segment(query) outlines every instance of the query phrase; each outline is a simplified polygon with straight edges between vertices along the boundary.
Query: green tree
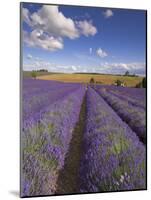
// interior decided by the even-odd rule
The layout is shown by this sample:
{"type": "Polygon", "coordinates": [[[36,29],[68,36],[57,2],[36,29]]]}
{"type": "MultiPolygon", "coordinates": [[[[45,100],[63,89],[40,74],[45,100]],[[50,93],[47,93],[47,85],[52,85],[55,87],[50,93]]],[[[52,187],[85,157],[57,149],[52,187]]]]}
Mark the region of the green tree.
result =
{"type": "Polygon", "coordinates": [[[118,80],[115,81],[115,82],[117,86],[121,86],[123,82],[122,81],[118,79],[118,80]]]}
{"type": "Polygon", "coordinates": [[[90,81],[91,84],[94,84],[95,83],[94,78],[91,78],[90,81]]]}
{"type": "Polygon", "coordinates": [[[125,76],[129,76],[130,75],[129,71],[126,71],[125,74],[125,76]]]}
{"type": "Polygon", "coordinates": [[[138,82],[140,83],[137,83],[135,87],[138,88],[142,88],[142,82],[138,82]]]}
{"type": "Polygon", "coordinates": [[[146,88],[147,84],[146,77],[144,77],[142,81],[142,87],[145,88],[146,88]]]}
{"type": "Polygon", "coordinates": [[[36,79],[37,75],[36,71],[32,71],[31,74],[32,78],[36,79]]]}

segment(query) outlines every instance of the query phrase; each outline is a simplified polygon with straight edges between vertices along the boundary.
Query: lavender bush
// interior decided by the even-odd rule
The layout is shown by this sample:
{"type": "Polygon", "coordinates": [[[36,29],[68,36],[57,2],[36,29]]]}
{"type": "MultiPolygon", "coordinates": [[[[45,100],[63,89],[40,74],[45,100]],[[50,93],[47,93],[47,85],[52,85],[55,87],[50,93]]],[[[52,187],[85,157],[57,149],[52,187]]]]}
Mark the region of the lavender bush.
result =
{"type": "Polygon", "coordinates": [[[23,82],[23,91],[25,91],[23,95],[23,120],[24,122],[35,119],[36,120],[39,118],[40,110],[44,108],[45,106],[45,108],[54,102],[61,98],[62,99],[73,91],[79,88],[80,85],[78,84],[65,84],[51,81],[35,80],[29,79],[25,79],[23,82]]]}
{"type": "MultiPolygon", "coordinates": [[[[40,117],[36,122],[34,118],[30,118],[30,120],[26,120],[26,123],[23,123],[22,140],[22,178],[21,193],[22,197],[28,196],[47,195],[54,194],[57,186],[56,184],[59,173],[59,171],[63,168],[64,164],[65,157],[67,153],[75,124],[77,123],[79,116],[81,105],[85,91],[85,89],[83,86],[79,86],[79,88],[74,91],[69,93],[69,95],[67,91],[65,98],[62,98],[48,106],[44,107],[40,110],[40,117]]],[[[58,92],[56,90],[56,95],[58,92]]],[[[51,89],[49,92],[51,93],[51,89]]]]}
{"type": "MultiPolygon", "coordinates": [[[[22,155],[21,178],[21,197],[45,195],[49,195],[58,193],[58,177],[65,168],[65,159],[68,158],[71,141],[75,132],[75,128],[81,118],[79,115],[86,91],[86,101],[83,102],[86,107],[85,119],[82,126],[85,126],[84,136],[82,140],[82,148],[79,154],[80,164],[76,165],[78,173],[74,180],[79,180],[79,184],[76,182],[76,192],[96,192],[141,189],[145,189],[146,174],[145,157],[146,153],[144,144],[139,139],[145,141],[146,126],[145,117],[144,102],[142,97],[144,93],[137,90],[133,90],[138,94],[136,98],[133,98],[133,94],[127,89],[122,90],[120,87],[110,86],[95,86],[95,90],[90,87],[86,90],[85,86],[81,84],[65,83],[54,81],[48,81],[32,79],[25,79],[23,82],[23,91],[22,96],[23,100],[22,133],[21,151],[22,155]]],[[[84,133],[77,133],[82,135],[84,133]]]]}
{"type": "Polygon", "coordinates": [[[96,90],[107,102],[118,114],[125,122],[127,122],[130,127],[136,132],[140,139],[141,140],[145,143],[146,143],[146,117],[145,110],[139,107],[133,106],[128,102],[108,92],[106,89],[102,88],[98,90],[96,90]]]}
{"type": "Polygon", "coordinates": [[[145,147],[139,140],[135,133],[130,129],[128,125],[121,120],[121,119],[93,89],[88,88],[87,97],[87,106],[86,127],[83,140],[83,153],[82,155],[79,173],[79,178],[80,192],[95,192],[125,190],[142,189],[146,187],[145,182],[145,147]]]}
{"type": "Polygon", "coordinates": [[[146,108],[146,102],[145,101],[141,101],[137,99],[135,99],[131,97],[127,96],[129,95],[123,94],[115,90],[109,90],[108,92],[113,95],[125,101],[129,104],[136,107],[144,109],[146,108]]]}
{"type": "Polygon", "coordinates": [[[96,85],[97,89],[105,88],[109,91],[113,91],[124,97],[132,99],[145,106],[147,105],[145,105],[146,103],[146,89],[144,88],[136,88],[124,87],[120,86],[108,85],[97,85],[97,87],[96,85]]]}

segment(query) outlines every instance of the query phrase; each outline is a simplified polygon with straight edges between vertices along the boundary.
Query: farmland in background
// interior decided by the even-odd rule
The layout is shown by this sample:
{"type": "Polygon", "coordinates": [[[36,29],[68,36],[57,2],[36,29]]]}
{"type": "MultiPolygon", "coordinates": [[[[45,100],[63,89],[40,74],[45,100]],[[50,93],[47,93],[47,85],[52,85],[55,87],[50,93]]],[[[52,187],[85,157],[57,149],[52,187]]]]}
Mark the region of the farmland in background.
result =
{"type": "MultiPolygon", "coordinates": [[[[95,82],[96,82],[99,84],[105,84],[109,85],[114,84],[116,80],[119,80],[125,83],[127,87],[134,87],[139,83],[142,81],[143,77],[135,76],[114,75],[106,74],[99,74],[87,73],[89,74],[81,73],[69,74],[61,73],[43,72],[36,72],[37,74],[37,79],[46,80],[51,80],[65,82],[74,82],[85,83],[89,83],[90,79],[93,78],[94,78],[95,82]]],[[[31,72],[29,71],[24,71],[23,74],[24,77],[31,77],[31,72]]]]}
{"type": "Polygon", "coordinates": [[[38,76],[37,79],[48,80],[60,81],[65,82],[72,82],[89,83],[90,79],[93,78],[94,78],[95,81],[102,84],[106,84],[109,85],[114,84],[114,83],[117,79],[125,82],[128,87],[135,87],[136,85],[137,84],[142,81],[143,77],[136,77],[117,75],[98,74],[50,74],[52,75],[47,74],[49,75],[38,76]]]}

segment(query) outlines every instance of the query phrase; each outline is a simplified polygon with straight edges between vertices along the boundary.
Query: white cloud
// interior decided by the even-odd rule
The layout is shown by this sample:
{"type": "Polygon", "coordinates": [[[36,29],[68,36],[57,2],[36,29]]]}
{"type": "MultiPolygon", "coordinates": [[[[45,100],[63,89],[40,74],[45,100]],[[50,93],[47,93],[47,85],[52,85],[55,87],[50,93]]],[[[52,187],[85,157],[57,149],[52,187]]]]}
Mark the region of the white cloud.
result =
{"type": "Polygon", "coordinates": [[[27,22],[26,23],[30,25],[30,14],[28,9],[27,8],[23,8],[22,11],[22,17],[23,21],[27,22]]]}
{"type": "Polygon", "coordinates": [[[77,70],[77,67],[75,66],[71,66],[72,70],[75,71],[77,70]]]}
{"type": "Polygon", "coordinates": [[[36,29],[34,30],[30,33],[29,33],[25,31],[24,32],[23,37],[24,41],[28,46],[33,47],[38,47],[46,50],[53,51],[60,49],[64,48],[63,47],[63,43],[62,38],[54,38],[53,36],[49,36],[41,30],[36,30],[36,29]]]}
{"type": "Polygon", "coordinates": [[[114,14],[112,10],[111,9],[107,9],[104,13],[103,11],[103,14],[105,18],[109,18],[113,16],[114,14]]]}
{"type": "Polygon", "coordinates": [[[105,51],[100,48],[99,47],[96,51],[96,53],[99,57],[103,58],[109,55],[105,52],[105,51]]]}
{"type": "Polygon", "coordinates": [[[129,69],[128,64],[124,63],[106,63],[103,65],[109,68],[116,69],[123,69],[128,70],[129,69]]]}
{"type": "Polygon", "coordinates": [[[97,32],[97,30],[95,26],[93,26],[92,21],[89,21],[86,20],[82,21],[77,21],[76,24],[79,29],[80,33],[88,37],[89,35],[93,35],[92,36],[96,34],[97,32]]]}
{"type": "Polygon", "coordinates": [[[80,37],[83,33],[83,35],[87,36],[91,35],[92,36],[96,34],[97,30],[95,26],[93,26],[92,21],[86,21],[88,20],[80,21],[75,21],[72,19],[68,17],[64,16],[64,15],[60,10],[59,12],[58,6],[43,5],[37,12],[31,13],[30,13],[28,9],[24,8],[22,13],[23,21],[27,23],[30,27],[33,30],[29,33],[24,31],[24,42],[28,45],[42,48],[46,50],[52,51],[63,48],[63,38],[66,37],[70,39],[74,39],[80,37]]]}
{"type": "Polygon", "coordinates": [[[137,63],[131,62],[133,63],[107,63],[107,65],[111,68],[117,69],[132,70],[136,70],[144,68],[145,70],[145,63],[137,63]]]}
{"type": "Polygon", "coordinates": [[[127,71],[131,72],[129,73],[132,74],[145,75],[146,66],[145,63],[137,62],[132,62],[130,63],[101,63],[100,68],[99,70],[106,73],[120,74],[124,74],[127,71]]]}
{"type": "Polygon", "coordinates": [[[98,65],[93,66],[91,65],[62,65],[43,60],[36,61],[36,60],[33,56],[33,59],[29,62],[31,63],[24,63],[23,68],[25,70],[31,70],[46,69],[49,71],[54,72],[58,72],[71,73],[78,72],[97,73],[116,74],[124,74],[127,70],[131,73],[129,74],[145,75],[145,67],[146,67],[145,63],[138,62],[126,63],[114,63],[104,62],[98,65]]]}
{"type": "Polygon", "coordinates": [[[89,48],[89,53],[92,54],[92,48],[89,48]]]}
{"type": "Polygon", "coordinates": [[[44,5],[43,7],[36,12],[31,15],[31,22],[32,26],[36,28],[36,27],[41,28],[45,31],[52,34],[52,35],[59,36],[67,37],[71,39],[77,38],[79,35],[78,30],[76,29],[74,21],[70,18],[65,17],[62,12],[59,11],[58,6],[52,6],[44,5]]]}
{"type": "Polygon", "coordinates": [[[42,60],[42,59],[37,61],[36,58],[33,57],[32,61],[29,63],[24,63],[23,66],[24,70],[29,70],[29,71],[33,70],[46,69],[52,71],[54,71],[56,69],[56,65],[53,63],[47,62],[49,61],[42,60]]]}
{"type": "Polygon", "coordinates": [[[27,57],[27,59],[32,59],[32,55],[30,54],[28,54],[27,57]]]}

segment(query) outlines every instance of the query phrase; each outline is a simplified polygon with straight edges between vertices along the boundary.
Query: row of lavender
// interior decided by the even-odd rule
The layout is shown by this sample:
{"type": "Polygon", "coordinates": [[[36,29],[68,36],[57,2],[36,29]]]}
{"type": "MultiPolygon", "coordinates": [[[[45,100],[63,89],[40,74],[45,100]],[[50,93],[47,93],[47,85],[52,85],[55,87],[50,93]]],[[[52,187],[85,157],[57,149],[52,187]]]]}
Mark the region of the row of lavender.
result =
{"type": "MultiPolygon", "coordinates": [[[[82,102],[85,92],[85,87],[80,84],[64,84],[59,82],[35,80],[28,79],[23,82],[23,115],[22,150],[22,196],[50,195],[55,193],[57,188],[57,181],[60,171],[64,166],[64,161],[68,151],[73,131],[78,120],[82,102]]],[[[79,180],[80,192],[96,192],[135,189],[141,189],[145,188],[145,148],[136,135],[130,128],[112,109],[95,90],[88,88],[86,99],[86,106],[87,110],[85,127],[86,127],[83,140],[83,151],[79,171],[79,180]]],[[[109,89],[97,90],[102,95],[109,103],[108,99],[112,102],[112,107],[121,105],[122,109],[127,111],[127,116],[129,118],[132,102],[120,101],[124,104],[120,103],[119,93],[113,94],[116,90],[109,91],[109,89]],[[106,98],[106,94],[114,97],[115,98],[106,98]]],[[[134,108],[140,110],[144,113],[144,109],[138,105],[134,108]]],[[[132,120],[135,120],[138,113],[136,115],[132,120]]]]}
{"type": "MultiPolygon", "coordinates": [[[[47,195],[54,194],[56,190],[57,184],[57,179],[60,171],[63,167],[66,154],[68,150],[70,141],[72,137],[73,130],[78,120],[81,106],[85,92],[85,88],[81,85],[77,86],[73,85],[73,89],[70,84],[70,90],[68,90],[61,88],[64,92],[60,94],[64,97],[58,96],[58,90],[54,90],[52,93],[52,88],[46,92],[50,95],[47,99],[45,97],[45,104],[37,110],[33,112],[40,112],[40,118],[32,120],[33,118],[29,120],[25,120],[27,123],[23,123],[22,142],[22,183],[21,187],[22,189],[21,194],[23,197],[28,196],[47,195]],[[56,99],[56,101],[53,100],[56,99]]],[[[35,106],[32,104],[31,110],[35,106]]],[[[27,105],[24,101],[24,106],[27,105]]]]}
{"type": "Polygon", "coordinates": [[[80,85],[78,84],[66,84],[53,81],[34,80],[32,79],[25,79],[23,82],[23,119],[24,123],[29,123],[29,119],[33,124],[33,121],[37,121],[40,117],[41,113],[41,110],[43,110],[43,108],[48,106],[54,102],[61,98],[62,100],[68,94],[69,94],[76,89],[78,89],[80,85]]]}
{"type": "Polygon", "coordinates": [[[49,90],[54,91],[59,89],[60,88],[68,88],[72,86],[72,87],[76,86],[74,87],[81,85],[77,83],[73,84],[66,83],[54,81],[51,81],[35,79],[26,78],[24,79],[23,80],[23,98],[25,99],[29,99],[27,98],[34,96],[32,95],[36,95],[47,92],[49,90]]]}
{"type": "Polygon", "coordinates": [[[125,95],[134,99],[141,101],[145,103],[146,99],[146,88],[135,88],[123,87],[125,88],[121,87],[113,86],[111,87],[120,93],[125,96],[125,95]]]}
{"type": "Polygon", "coordinates": [[[119,94],[124,96],[124,97],[128,98],[128,97],[134,100],[141,102],[145,104],[146,100],[146,89],[144,88],[136,88],[124,87],[120,86],[108,85],[96,85],[96,89],[97,87],[98,89],[104,87],[102,88],[106,88],[109,91],[113,91],[119,94]]]}
{"type": "MultiPolygon", "coordinates": [[[[146,144],[146,113],[144,108],[142,107],[141,106],[141,99],[140,102],[139,106],[137,101],[133,99],[129,100],[128,101],[127,96],[122,96],[117,93],[117,90],[118,86],[113,92],[108,86],[108,88],[101,86],[103,87],[98,87],[94,89],[106,100],[106,101],[117,113],[132,129],[132,130],[136,132],[136,133],[139,137],[141,141],[143,141],[144,144],[146,144]]],[[[123,88],[123,92],[125,89],[126,88],[123,88]]],[[[129,89],[131,90],[130,87],[129,89]]]]}
{"type": "Polygon", "coordinates": [[[80,189],[81,192],[92,192],[126,190],[138,189],[142,189],[146,187],[145,184],[146,177],[145,170],[145,154],[146,154],[144,145],[141,143],[136,135],[129,127],[126,123],[121,120],[121,119],[101,97],[96,91],[91,88],[88,88],[87,97],[87,105],[86,128],[83,140],[83,154],[81,160],[79,175],[79,179],[80,189]]]}
{"type": "Polygon", "coordinates": [[[144,109],[146,108],[146,101],[142,101],[137,99],[135,99],[131,97],[130,97],[124,93],[119,92],[115,90],[116,91],[112,90],[108,90],[109,93],[125,101],[129,104],[136,107],[144,109]]]}

